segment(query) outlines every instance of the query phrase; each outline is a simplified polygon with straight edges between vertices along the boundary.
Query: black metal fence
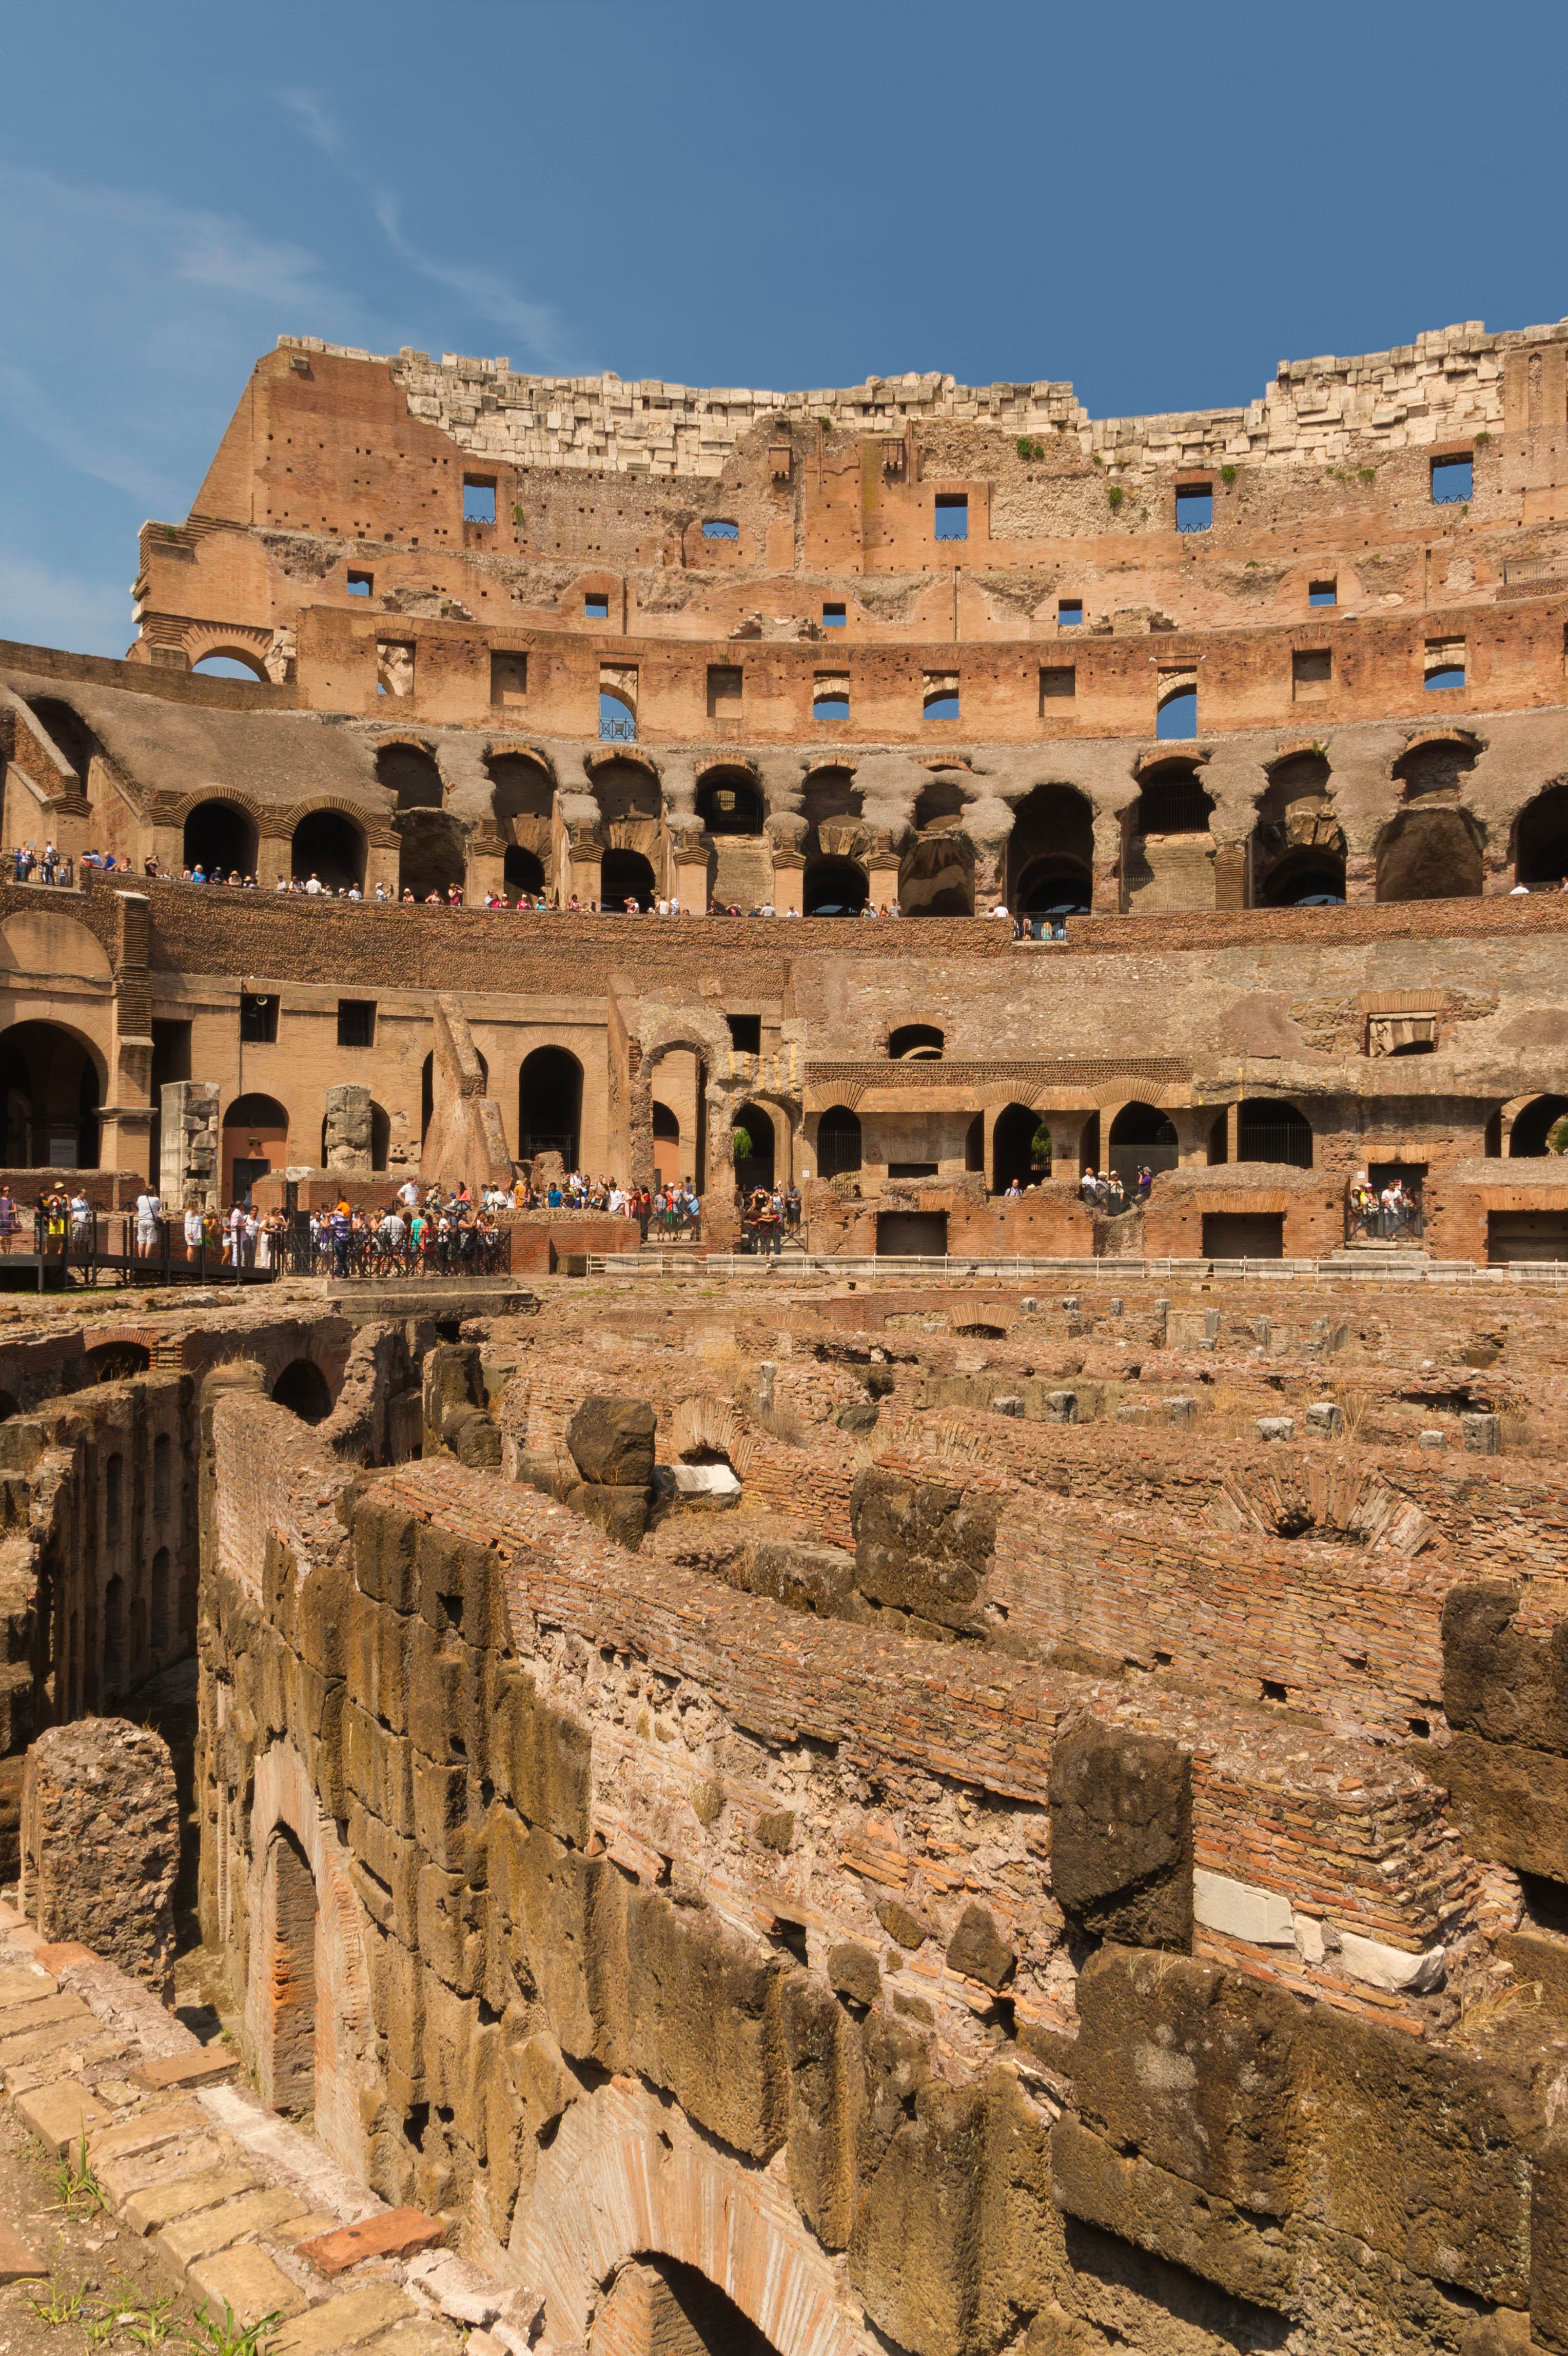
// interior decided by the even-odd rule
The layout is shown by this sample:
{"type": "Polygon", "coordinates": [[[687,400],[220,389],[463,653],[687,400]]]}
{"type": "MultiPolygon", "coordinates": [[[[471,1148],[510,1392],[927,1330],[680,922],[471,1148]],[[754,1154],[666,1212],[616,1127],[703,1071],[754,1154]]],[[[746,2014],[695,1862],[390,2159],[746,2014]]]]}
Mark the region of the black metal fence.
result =
{"type": "Polygon", "coordinates": [[[329,1222],[321,1222],[313,1237],[307,1214],[296,1214],[293,1227],[283,1240],[285,1272],[294,1276],[383,1280],[438,1277],[446,1280],[509,1276],[511,1266],[511,1229],[485,1228],[473,1225],[457,1225],[443,1232],[435,1222],[426,1222],[416,1248],[411,1229],[396,1236],[391,1227],[379,1225],[341,1236],[335,1234],[329,1222]]]}
{"type": "Polygon", "coordinates": [[[72,1213],[59,1198],[39,1198],[37,1204],[15,1205],[16,1226],[0,1231],[0,1285],[7,1276],[30,1280],[40,1292],[49,1284],[112,1280],[133,1285],[186,1284],[248,1286],[269,1283],[283,1276],[385,1280],[401,1277],[491,1278],[511,1272],[510,1229],[427,1223],[416,1251],[409,1229],[399,1242],[389,1226],[362,1225],[339,1240],[328,1220],[319,1222],[313,1235],[309,1214],[295,1211],[284,1228],[232,1232],[226,1219],[205,1215],[188,1228],[186,1215],[139,1222],[134,1210],[72,1213]]]}

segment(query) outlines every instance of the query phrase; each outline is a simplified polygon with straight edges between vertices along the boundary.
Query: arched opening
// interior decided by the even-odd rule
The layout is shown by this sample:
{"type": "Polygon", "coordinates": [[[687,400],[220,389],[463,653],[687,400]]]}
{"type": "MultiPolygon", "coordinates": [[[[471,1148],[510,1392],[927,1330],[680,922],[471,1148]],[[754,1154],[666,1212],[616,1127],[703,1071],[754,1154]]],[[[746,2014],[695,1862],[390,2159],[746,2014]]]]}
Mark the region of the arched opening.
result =
{"type": "Polygon", "coordinates": [[[231,801],[214,798],[198,805],[187,815],[183,833],[183,865],[193,870],[200,866],[209,881],[224,879],[236,871],[242,877],[255,875],[259,836],[255,821],[244,809],[231,801]]]}
{"type": "Polygon", "coordinates": [[[1165,1112],[1144,1102],[1134,1101],[1122,1106],[1112,1122],[1107,1147],[1107,1166],[1121,1181],[1129,1201],[1135,1194],[1140,1173],[1145,1168],[1155,1174],[1176,1168],[1180,1158],[1176,1130],[1165,1112]]]}
{"type": "Polygon", "coordinates": [[[266,1918],[270,1952],[265,1977],[271,2046],[263,2089],[273,2107],[304,2124],[313,2119],[316,2106],[317,1956],[317,1902],[314,1876],[303,1848],[289,1826],[277,1826],[267,1848],[267,1871],[270,1883],[266,1918]]]}
{"type": "Polygon", "coordinates": [[[308,813],[295,828],[291,845],[292,874],[305,884],[313,873],[328,891],[363,887],[367,842],[360,828],[343,812],[322,809],[308,813]]]}
{"type": "Polygon", "coordinates": [[[1481,896],[1483,886],[1482,855],[1462,813],[1456,808],[1430,805],[1396,816],[1386,831],[1378,851],[1376,894],[1379,902],[1392,903],[1481,896]]]}
{"type": "Polygon", "coordinates": [[[123,1576],[116,1572],[106,1583],[103,1601],[102,1691],[106,1697],[123,1691],[126,1681],[125,1633],[124,1627],[125,1585],[123,1576]]]}
{"type": "Polygon", "coordinates": [[[1540,794],[1521,811],[1517,824],[1515,854],[1516,882],[1532,886],[1557,886],[1568,880],[1568,784],[1558,783],[1540,794]]]}
{"type": "Polygon", "coordinates": [[[921,832],[935,827],[950,827],[961,824],[965,803],[962,787],[955,776],[940,775],[930,776],[918,796],[913,815],[914,827],[921,832]]]}
{"type": "Polygon", "coordinates": [[[658,821],[662,809],[659,780],[640,758],[611,759],[598,763],[592,771],[592,789],[603,820],[607,825],[628,821],[658,821]]]}
{"type": "Polygon", "coordinates": [[[1050,1173],[1051,1161],[1048,1131],[1044,1129],[1040,1114],[1033,1108],[1015,1103],[1005,1108],[993,1123],[992,1145],[992,1193],[1004,1195],[1014,1183],[1024,1189],[1050,1173]]]}
{"type": "Polygon", "coordinates": [[[97,1344],[84,1353],[81,1360],[82,1387],[124,1380],[149,1369],[151,1361],[147,1344],[132,1342],[113,1342],[97,1344]]]}
{"type": "Polygon", "coordinates": [[[273,1169],[287,1167],[288,1112],[280,1101],[267,1095],[253,1092],[234,1099],[223,1116],[220,1200],[225,1204],[240,1202],[250,1207],[254,1183],[273,1169]]]}
{"type": "Polygon", "coordinates": [[[1133,820],[1134,832],[1145,836],[1199,835],[1207,833],[1214,804],[1202,784],[1198,770],[1189,762],[1171,761],[1159,764],[1141,777],[1133,820]]]}
{"type": "Polygon", "coordinates": [[[505,851],[503,865],[503,882],[508,892],[536,898],[543,894],[545,885],[545,874],[542,862],[534,853],[512,843],[505,851]]]}
{"type": "Polygon", "coordinates": [[[323,1371],[313,1360],[299,1357],[288,1363],[273,1386],[270,1396],[274,1402],[285,1408],[306,1423],[320,1423],[331,1414],[333,1404],[330,1389],[323,1371]]]}
{"type": "Polygon", "coordinates": [[[434,756],[422,747],[403,744],[381,745],[376,755],[377,776],[381,784],[394,795],[398,812],[420,809],[440,810],[444,804],[444,785],[434,756]]]}
{"type": "Polygon", "coordinates": [[[539,762],[524,755],[512,753],[489,755],[484,764],[492,782],[491,810],[495,825],[505,837],[521,819],[549,823],[553,810],[554,787],[547,772],[539,762]]]}
{"type": "Polygon", "coordinates": [[[862,1125],[854,1111],[843,1106],[832,1106],[820,1117],[817,1132],[817,1173],[825,1180],[859,1172],[863,1165],[862,1125]]]}
{"type": "Polygon", "coordinates": [[[943,826],[917,843],[900,863],[897,905],[907,917],[972,916],[974,910],[974,851],[967,835],[943,826]]]}
{"type": "Polygon", "coordinates": [[[1343,857],[1316,847],[1288,852],[1267,872],[1259,896],[1262,905],[1273,906],[1315,906],[1345,904],[1346,866],[1343,857]]]}
{"type": "Polygon", "coordinates": [[[399,841],[398,892],[410,891],[422,903],[434,894],[445,902],[453,889],[462,890],[466,873],[465,838],[460,822],[444,809],[415,808],[392,820],[399,841]]]}
{"type": "Polygon", "coordinates": [[[655,1101],[652,1108],[652,1130],[655,1166],[660,1184],[675,1183],[682,1175],[680,1145],[681,1134],[679,1119],[671,1108],[662,1102],[655,1101]]]}
{"type": "Polygon", "coordinates": [[[628,694],[602,689],[599,697],[599,737],[602,742],[635,742],[637,734],[635,705],[628,694]]]}
{"type": "Polygon", "coordinates": [[[755,1188],[772,1189],[775,1173],[775,1135],[773,1122],[763,1107],[746,1102],[736,1108],[732,1122],[732,1149],[736,1186],[744,1193],[755,1188]]]}
{"type": "Polygon", "coordinates": [[[1093,864],[1093,810],[1089,799],[1074,788],[1061,785],[1041,785],[1031,790],[1016,807],[1007,853],[1007,905],[1016,913],[1058,917],[1089,911],[1091,900],[1093,864]]]}
{"type": "Polygon", "coordinates": [[[171,1573],[171,1557],[167,1547],[157,1549],[152,1563],[150,1577],[150,1643],[155,1655],[166,1655],[172,1647],[173,1633],[169,1616],[171,1573]]]}
{"type": "Polygon", "coordinates": [[[804,914],[812,917],[854,917],[864,913],[869,893],[865,873],[851,859],[820,858],[808,863],[804,880],[804,914]]]}
{"type": "Polygon", "coordinates": [[[155,1438],[153,1449],[152,1508],[155,1517],[161,1517],[168,1512],[171,1496],[171,1474],[172,1443],[168,1433],[158,1433],[155,1438]]]}
{"type": "Polygon", "coordinates": [[[945,1035],[942,1030],[933,1025],[917,1023],[901,1025],[890,1032],[887,1042],[887,1053],[890,1060],[940,1059],[944,1048],[945,1035]]]}
{"type": "Polygon", "coordinates": [[[391,1118],[383,1107],[372,1100],[371,1107],[371,1155],[372,1171],[383,1173],[389,1168],[391,1118]]]}
{"type": "Polygon", "coordinates": [[[547,1044],[532,1051],[523,1061],[520,1070],[519,1148],[521,1159],[531,1160],[546,1151],[559,1152],[567,1172],[578,1167],[583,1079],[583,1069],[576,1057],[564,1048],[547,1044]]]}
{"type": "Polygon", "coordinates": [[[428,1053],[423,1062],[421,1076],[421,1140],[422,1151],[431,1124],[434,1108],[434,1055],[428,1053]]]}
{"type": "Polygon", "coordinates": [[[1238,1162],[1282,1163],[1302,1168],[1312,1168],[1314,1158],[1311,1125],[1292,1103],[1274,1099],[1242,1099],[1237,1108],[1238,1162]]]}
{"type": "Polygon", "coordinates": [[[1434,794],[1457,796],[1475,764],[1476,751],[1470,744],[1452,739],[1437,739],[1412,745],[1393,766],[1393,777],[1402,784],[1406,803],[1434,794]]]}
{"type": "Polygon", "coordinates": [[[627,849],[608,849],[603,853],[600,887],[600,910],[605,913],[624,913],[628,900],[634,901],[639,910],[645,913],[653,907],[657,895],[654,870],[646,857],[627,849]]]}
{"type": "MultiPolygon", "coordinates": [[[[588,2342],[587,2356],[777,2356],[772,2342],[717,2286],[693,2266],[660,2254],[632,2258],[620,2266],[598,2308],[588,2342]]],[[[728,1461],[709,1451],[708,1461],[728,1461]]]]}
{"type": "Polygon", "coordinates": [[[714,836],[759,836],[763,831],[764,816],[763,797],[755,781],[742,772],[725,770],[705,776],[696,793],[696,809],[705,830],[714,836]]]}
{"type": "Polygon", "coordinates": [[[259,658],[234,650],[214,650],[201,656],[189,667],[194,675],[234,679],[269,684],[264,666],[259,658]]]}
{"type": "Polygon", "coordinates": [[[1530,1101],[1515,1116],[1509,1140],[1509,1158],[1542,1158],[1550,1152],[1549,1137],[1557,1124],[1568,1118],[1568,1097],[1544,1095],[1530,1101]]]}
{"type": "Polygon", "coordinates": [[[5,1112],[5,1165],[14,1168],[96,1169],[99,1165],[101,1082],[98,1063],[85,1043],[59,1026],[40,1020],[13,1024],[0,1034],[0,1098],[5,1112]]]}
{"type": "Polygon", "coordinates": [[[1187,741],[1197,735],[1197,695],[1196,686],[1186,686],[1174,689],[1158,701],[1156,714],[1156,737],[1161,740],[1187,741]]]}
{"type": "Polygon", "coordinates": [[[803,781],[801,809],[810,830],[815,830],[825,825],[854,823],[861,817],[864,797],[852,770],[841,764],[831,764],[812,769],[803,781]]]}

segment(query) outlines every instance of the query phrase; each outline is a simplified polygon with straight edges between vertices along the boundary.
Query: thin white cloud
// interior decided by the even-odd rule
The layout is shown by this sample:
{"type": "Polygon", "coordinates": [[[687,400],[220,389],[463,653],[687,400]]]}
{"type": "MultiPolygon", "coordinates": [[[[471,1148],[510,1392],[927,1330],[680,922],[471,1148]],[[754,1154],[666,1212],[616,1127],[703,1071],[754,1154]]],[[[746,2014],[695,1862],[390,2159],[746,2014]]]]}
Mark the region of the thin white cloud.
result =
{"type": "Polygon", "coordinates": [[[128,644],[134,634],[126,595],[101,581],[58,571],[25,556],[0,554],[0,637],[33,643],[81,645],[91,638],[119,632],[128,644]]]}

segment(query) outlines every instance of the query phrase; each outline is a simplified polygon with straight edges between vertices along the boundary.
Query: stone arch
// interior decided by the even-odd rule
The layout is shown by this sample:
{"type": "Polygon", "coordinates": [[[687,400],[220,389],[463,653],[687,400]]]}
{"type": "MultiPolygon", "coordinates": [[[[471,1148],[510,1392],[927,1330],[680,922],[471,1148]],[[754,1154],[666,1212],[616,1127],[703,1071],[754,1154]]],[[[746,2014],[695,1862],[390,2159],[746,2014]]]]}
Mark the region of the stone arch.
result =
{"type": "Polygon", "coordinates": [[[1034,1140],[1046,1124],[1045,1118],[1033,1107],[1015,1100],[1004,1108],[993,1126],[991,1193],[1004,1195],[1015,1178],[1022,1187],[1033,1183],[1036,1169],[1034,1140]]]}
{"type": "Polygon", "coordinates": [[[1036,785],[1016,804],[1007,846],[1006,905],[1015,913],[1074,913],[1087,911],[1091,905],[1094,854],[1094,810],[1088,795],[1066,782],[1036,785]]]}
{"type": "Polygon", "coordinates": [[[431,748],[417,738],[401,736],[379,741],[374,757],[378,782],[393,796],[397,811],[442,809],[445,804],[446,790],[437,762],[431,748]]]}
{"type": "Polygon", "coordinates": [[[864,1165],[864,1136],[859,1116],[851,1107],[840,1102],[825,1109],[817,1119],[814,1136],[811,1141],[819,1177],[826,1179],[858,1173],[864,1165]]]}
{"type": "Polygon", "coordinates": [[[181,806],[182,831],[182,864],[194,869],[199,863],[209,877],[216,872],[225,875],[237,869],[242,875],[255,875],[260,833],[257,808],[250,797],[220,791],[188,798],[181,806]]]}
{"type": "Polygon", "coordinates": [[[70,1149],[66,1165],[87,1170],[99,1168],[100,1119],[107,1076],[107,1062],[97,1044],[72,1025],[53,1021],[26,1020],[0,1030],[0,1107],[5,1119],[4,1166],[46,1168],[57,1166],[53,1154],[70,1149]]]}
{"type": "Polygon", "coordinates": [[[677,1461],[691,1461],[703,1454],[723,1455],[743,1479],[757,1453],[757,1441],[730,1402],[706,1394],[684,1398],[676,1408],[671,1420],[670,1444],[671,1452],[677,1461]]]}
{"type": "Polygon", "coordinates": [[[965,832],[944,825],[922,837],[903,858],[899,871],[898,906],[906,916],[972,916],[975,909],[975,854],[972,843],[965,832]]]}
{"type": "Polygon", "coordinates": [[[363,888],[367,851],[367,831],[361,817],[344,803],[322,802],[295,814],[291,840],[291,873],[304,882],[314,872],[325,887],[335,891],[342,885],[363,888]]]}
{"type": "Polygon", "coordinates": [[[542,828],[547,841],[554,806],[554,781],[543,761],[532,751],[493,748],[486,755],[484,765],[491,785],[490,805],[492,820],[503,839],[538,850],[537,833],[542,828]]]}
{"type": "Polygon", "coordinates": [[[765,798],[760,781],[749,765],[727,762],[715,764],[703,770],[696,786],[695,809],[705,831],[714,836],[761,837],[764,831],[765,798]]]}
{"type": "Polygon", "coordinates": [[[1267,1470],[1236,1469],[1225,1473],[1208,1506],[1209,1523],[1227,1532],[1251,1530],[1270,1538],[1311,1537],[1326,1542],[1372,1546],[1413,1557],[1438,1543],[1438,1534],[1421,1509],[1387,1483],[1379,1472],[1316,1454],[1305,1460],[1282,1454],[1272,1456],[1267,1470]]]}
{"type": "Polygon", "coordinates": [[[1433,794],[1457,796],[1475,764],[1479,746],[1477,739],[1465,731],[1425,732],[1412,741],[1392,765],[1392,778],[1403,788],[1403,799],[1408,803],[1433,794]]]}
{"type": "Polygon", "coordinates": [[[544,2295],[546,2335],[563,2344],[587,2345],[600,2300],[628,2261],[650,2253],[691,2267],[723,2292],[780,2356],[869,2356],[875,2343],[843,2310],[835,2268],[799,2215],[786,2186],[695,2134],[682,2112],[641,2088],[618,2081],[572,2105],[541,2159],[532,2199],[519,2204],[510,2248],[525,2278],[544,2295]]]}
{"type": "Polygon", "coordinates": [[[1155,1174],[1176,1168],[1179,1161],[1179,1143],[1176,1129],[1165,1110],[1143,1099],[1123,1101],[1112,1118],[1106,1139],[1105,1152],[1108,1165],[1121,1180],[1130,1196],[1135,1188],[1140,1170],[1146,1167],[1155,1174]]]}
{"type": "Polygon", "coordinates": [[[729,1152],[730,1102],[752,1092],[742,1077],[727,1078],[734,1057],[732,1038],[723,1016],[712,1006],[689,1005],[678,1008],[650,1008],[639,1031],[630,1076],[628,1119],[631,1183],[652,1183],[655,1162],[652,1135],[652,1108],[655,1076],[661,1060],[671,1052],[687,1051],[697,1059],[699,1135],[691,1141],[688,1169],[701,1194],[707,1195],[715,1178],[726,1200],[733,1186],[733,1173],[713,1166],[729,1152]]]}
{"type": "Polygon", "coordinates": [[[854,858],[836,856],[808,859],[804,880],[804,914],[808,916],[856,916],[865,909],[870,894],[865,869],[854,858]]]}
{"type": "Polygon", "coordinates": [[[1509,1158],[1543,1158],[1551,1151],[1547,1140],[1557,1124],[1568,1118],[1568,1097],[1543,1093],[1516,1104],[1509,1127],[1507,1150],[1509,1158]]]}
{"type": "Polygon", "coordinates": [[[460,821],[446,809],[426,805],[402,809],[393,823],[399,844],[398,894],[411,890],[416,901],[424,902],[433,892],[444,900],[453,887],[463,888],[466,873],[466,831],[460,821]]]}
{"type": "Polygon", "coordinates": [[[1568,781],[1557,780],[1541,789],[1520,812],[1515,827],[1514,856],[1517,883],[1536,885],[1553,885],[1568,880],[1568,781]]]}
{"type": "Polygon", "coordinates": [[[548,1042],[532,1048],[519,1066],[519,1159],[532,1161],[543,1151],[558,1152],[567,1172],[579,1166],[584,1076],[582,1062],[571,1049],[548,1042]]]}
{"type": "Polygon", "coordinates": [[[308,1772],[291,1743],[276,1742],[257,1760],[250,1822],[247,1912],[252,1929],[244,2009],[245,2037],[263,2100],[274,2104],[279,2058],[274,2032],[273,1969],[278,1944],[274,1837],[292,1835],[292,1849],[309,1873],[316,1903],[312,1953],[312,2088],[315,2133],[341,2165],[362,2176],[369,2173],[370,2151],[365,2118],[378,2112],[384,2095],[374,2063],[374,2035],[360,1909],[349,1878],[349,1856],[319,1808],[308,1772]]]}
{"type": "Polygon", "coordinates": [[[1296,747],[1269,765],[1267,785],[1259,800],[1251,844],[1252,899],[1258,905],[1283,906],[1345,897],[1346,840],[1332,807],[1332,775],[1326,756],[1316,746],[1296,747]]]}
{"type": "Polygon", "coordinates": [[[1482,853],[1474,825],[1460,808],[1427,803],[1398,813],[1380,834],[1376,855],[1376,895],[1378,902],[1406,902],[1482,896],[1484,875],[1482,853]]]}
{"type": "Polygon", "coordinates": [[[289,1409],[302,1420],[313,1424],[325,1421],[332,1412],[334,1402],[328,1376],[312,1357],[299,1356],[288,1362],[272,1383],[269,1394],[274,1402],[289,1409]]]}
{"type": "Polygon", "coordinates": [[[606,848],[601,860],[599,902],[600,913],[624,914],[626,900],[635,898],[642,914],[650,911],[659,894],[654,863],[639,849],[613,843],[606,848]]]}
{"type": "Polygon", "coordinates": [[[195,624],[188,626],[183,634],[183,648],[192,673],[202,661],[218,656],[238,662],[261,683],[270,683],[265,660],[274,645],[274,630],[232,624],[195,624]]]}
{"type": "Polygon", "coordinates": [[[662,792],[660,774],[653,762],[628,744],[618,744],[608,755],[590,756],[586,764],[590,785],[603,823],[658,824],[662,815],[662,792]]]}

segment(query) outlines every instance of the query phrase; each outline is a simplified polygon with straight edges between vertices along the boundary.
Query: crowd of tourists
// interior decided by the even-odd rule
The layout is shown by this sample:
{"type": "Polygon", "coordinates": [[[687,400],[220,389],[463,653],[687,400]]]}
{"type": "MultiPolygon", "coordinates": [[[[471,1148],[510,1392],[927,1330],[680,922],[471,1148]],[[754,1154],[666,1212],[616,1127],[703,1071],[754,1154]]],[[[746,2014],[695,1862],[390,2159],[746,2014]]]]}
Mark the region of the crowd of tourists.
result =
{"type": "Polygon", "coordinates": [[[1421,1200],[1396,1175],[1380,1190],[1372,1184],[1365,1169],[1357,1173],[1349,1189],[1350,1232],[1371,1240],[1402,1240],[1420,1233],[1421,1200]]]}
{"type": "Polygon", "coordinates": [[[1114,1170],[1105,1170],[1097,1173],[1091,1166],[1083,1172],[1079,1183],[1080,1198],[1088,1208],[1112,1216],[1147,1203],[1153,1186],[1153,1172],[1148,1166],[1140,1166],[1134,1185],[1129,1188],[1114,1170]]]}
{"type": "Polygon", "coordinates": [[[792,1184],[783,1189],[760,1187],[737,1190],[736,1207],[741,1224],[741,1250],[765,1257],[779,1256],[786,1240],[799,1236],[801,1217],[801,1196],[792,1184]]]}

